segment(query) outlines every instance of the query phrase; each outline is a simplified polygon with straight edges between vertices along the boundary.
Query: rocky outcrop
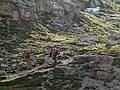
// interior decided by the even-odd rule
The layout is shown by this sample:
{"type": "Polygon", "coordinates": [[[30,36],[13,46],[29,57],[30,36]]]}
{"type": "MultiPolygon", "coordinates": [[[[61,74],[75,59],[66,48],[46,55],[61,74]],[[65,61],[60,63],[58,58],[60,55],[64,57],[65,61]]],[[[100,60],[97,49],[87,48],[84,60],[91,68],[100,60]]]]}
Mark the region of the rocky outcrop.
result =
{"type": "Polygon", "coordinates": [[[87,74],[86,75],[92,78],[94,78],[100,80],[108,80],[106,81],[113,79],[114,77],[114,75],[112,75],[113,71],[112,72],[113,68],[112,65],[113,61],[113,57],[109,56],[105,56],[91,55],[82,55],[74,57],[73,62],[70,64],[74,64],[76,67],[76,64],[80,63],[78,64],[84,64],[83,67],[83,69],[87,71],[87,74]]]}
{"type": "Polygon", "coordinates": [[[116,45],[120,45],[120,34],[112,34],[114,35],[110,35],[108,38],[108,40],[106,46],[109,47],[116,45]]]}
{"type": "Polygon", "coordinates": [[[112,34],[114,35],[110,35],[108,38],[112,40],[119,40],[120,38],[120,34],[112,34]]]}
{"type": "MultiPolygon", "coordinates": [[[[87,2],[89,5],[89,1],[80,1],[68,0],[56,1],[50,0],[52,1],[42,0],[31,1],[27,0],[9,0],[7,1],[3,0],[1,1],[0,2],[0,15],[4,16],[8,16],[12,18],[14,19],[12,20],[18,20],[22,19],[25,20],[23,19],[28,20],[33,20],[37,18],[37,14],[39,14],[41,12],[51,12],[60,14],[60,15],[65,13],[65,11],[70,11],[68,12],[72,11],[71,12],[73,11],[76,12],[80,11],[78,10],[83,7],[81,6],[82,4],[85,5],[86,8],[87,2]],[[85,4],[86,2],[86,6],[85,4]],[[79,8],[77,8],[78,6],[79,8]]],[[[100,5],[100,1],[98,0],[97,1],[95,0],[93,1],[95,6],[96,6],[100,5]]]]}
{"type": "Polygon", "coordinates": [[[33,21],[34,23],[37,19],[36,6],[34,1],[30,0],[1,0],[0,3],[0,49],[1,47],[0,53],[0,57],[5,57],[5,55],[11,54],[7,52],[13,52],[13,49],[18,46],[19,46],[18,44],[22,42],[25,38],[26,37],[27,37],[30,32],[31,29],[33,29],[33,21]]]}
{"type": "Polygon", "coordinates": [[[37,18],[35,7],[35,3],[33,1],[21,0],[11,0],[5,1],[7,0],[3,0],[1,1],[0,2],[0,7],[1,5],[0,10],[0,16],[3,17],[8,17],[13,19],[14,20],[33,20],[37,18]]]}

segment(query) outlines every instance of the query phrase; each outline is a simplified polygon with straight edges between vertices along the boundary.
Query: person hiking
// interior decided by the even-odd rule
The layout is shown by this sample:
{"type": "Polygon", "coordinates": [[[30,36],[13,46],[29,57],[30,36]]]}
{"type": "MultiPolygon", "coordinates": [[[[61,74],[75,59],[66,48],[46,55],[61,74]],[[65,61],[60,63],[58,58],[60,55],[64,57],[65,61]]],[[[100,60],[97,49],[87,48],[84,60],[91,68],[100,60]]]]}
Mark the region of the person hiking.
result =
{"type": "Polygon", "coordinates": [[[56,59],[57,57],[60,53],[60,46],[56,45],[51,49],[50,56],[51,57],[52,57],[55,63],[57,62],[56,59]]]}
{"type": "Polygon", "coordinates": [[[23,56],[25,60],[25,61],[27,64],[27,69],[31,69],[32,65],[31,66],[30,55],[30,49],[27,48],[29,47],[25,47],[23,50],[23,56]]]}

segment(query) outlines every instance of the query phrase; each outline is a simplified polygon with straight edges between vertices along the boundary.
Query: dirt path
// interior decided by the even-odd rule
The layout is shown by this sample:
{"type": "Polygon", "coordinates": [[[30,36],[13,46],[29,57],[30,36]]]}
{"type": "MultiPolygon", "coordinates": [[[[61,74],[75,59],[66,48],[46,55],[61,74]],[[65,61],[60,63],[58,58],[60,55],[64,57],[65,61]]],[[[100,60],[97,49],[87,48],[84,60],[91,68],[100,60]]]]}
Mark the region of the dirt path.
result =
{"type": "Polygon", "coordinates": [[[15,74],[8,74],[3,77],[6,77],[6,79],[0,81],[1,82],[8,82],[19,78],[24,77],[28,75],[33,74],[40,72],[43,73],[54,69],[55,67],[60,66],[67,65],[70,61],[71,63],[72,58],[67,59],[63,60],[59,60],[59,63],[55,65],[54,66],[54,62],[51,58],[45,57],[48,58],[44,63],[43,65],[36,67],[30,70],[25,70],[15,74]]]}

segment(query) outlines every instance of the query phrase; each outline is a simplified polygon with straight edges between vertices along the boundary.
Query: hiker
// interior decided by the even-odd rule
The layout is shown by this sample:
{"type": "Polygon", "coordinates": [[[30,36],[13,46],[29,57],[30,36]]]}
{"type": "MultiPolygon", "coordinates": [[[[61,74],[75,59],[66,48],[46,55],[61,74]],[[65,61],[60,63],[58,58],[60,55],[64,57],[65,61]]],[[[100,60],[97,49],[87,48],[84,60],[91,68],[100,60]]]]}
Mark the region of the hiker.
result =
{"type": "Polygon", "coordinates": [[[52,48],[50,53],[50,57],[52,57],[55,63],[57,62],[56,60],[57,56],[60,54],[60,46],[56,45],[55,44],[54,48],[52,48]]]}
{"type": "Polygon", "coordinates": [[[23,50],[23,56],[25,60],[25,61],[27,64],[27,69],[31,69],[32,65],[30,59],[30,51],[26,46],[23,50]]]}

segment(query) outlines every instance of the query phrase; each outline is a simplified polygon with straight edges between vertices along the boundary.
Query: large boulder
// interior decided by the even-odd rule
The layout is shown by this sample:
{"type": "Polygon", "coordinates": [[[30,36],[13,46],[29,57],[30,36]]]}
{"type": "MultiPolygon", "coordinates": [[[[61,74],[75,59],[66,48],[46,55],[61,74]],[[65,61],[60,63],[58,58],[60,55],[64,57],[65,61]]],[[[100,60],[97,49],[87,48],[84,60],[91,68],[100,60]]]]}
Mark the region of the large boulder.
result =
{"type": "Polygon", "coordinates": [[[78,64],[88,63],[92,61],[97,59],[97,56],[95,55],[77,55],[79,56],[74,56],[72,64],[73,63],[80,63],[78,64]]]}
{"type": "Polygon", "coordinates": [[[96,36],[84,35],[83,34],[80,38],[81,43],[82,42],[85,42],[91,44],[95,44],[100,42],[100,39],[96,36]]]}
{"type": "Polygon", "coordinates": [[[106,47],[110,47],[118,44],[117,43],[117,42],[112,40],[108,40],[106,46],[106,47]]]}
{"type": "Polygon", "coordinates": [[[120,40],[120,34],[113,34],[109,36],[108,39],[113,40],[120,40]]]}
{"type": "Polygon", "coordinates": [[[81,64],[86,63],[90,63],[92,61],[96,62],[96,61],[101,64],[109,64],[113,63],[112,59],[113,61],[113,57],[109,56],[97,55],[84,55],[86,54],[82,55],[74,56],[73,60],[73,64],[75,62],[81,64]]]}
{"type": "Polygon", "coordinates": [[[120,3],[120,0],[115,0],[116,3],[120,3]]]}
{"type": "Polygon", "coordinates": [[[106,46],[106,47],[110,47],[116,45],[120,45],[120,34],[113,34],[109,36],[108,39],[106,46]]]}
{"type": "Polygon", "coordinates": [[[120,21],[118,24],[117,22],[117,27],[120,28],[120,21]]]}
{"type": "Polygon", "coordinates": [[[108,80],[108,81],[113,79],[115,75],[111,73],[116,72],[114,71],[113,70],[113,65],[112,67],[113,61],[113,57],[109,56],[99,55],[78,55],[80,56],[76,56],[72,59],[74,60],[70,63],[72,66],[77,66],[77,67],[82,65],[83,67],[82,66],[81,70],[85,70],[86,72],[85,76],[89,76],[91,78],[98,79],[96,80],[101,80],[105,81],[108,80]]]}

